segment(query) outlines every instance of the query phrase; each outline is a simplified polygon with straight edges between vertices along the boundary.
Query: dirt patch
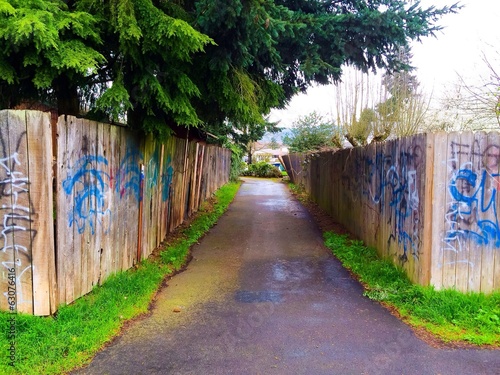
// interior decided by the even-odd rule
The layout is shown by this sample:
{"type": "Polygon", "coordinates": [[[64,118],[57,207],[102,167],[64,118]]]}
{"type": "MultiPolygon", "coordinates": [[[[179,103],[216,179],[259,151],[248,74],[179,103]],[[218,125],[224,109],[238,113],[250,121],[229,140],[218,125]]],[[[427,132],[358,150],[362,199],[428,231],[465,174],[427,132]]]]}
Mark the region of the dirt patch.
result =
{"type": "MultiPolygon", "coordinates": [[[[185,271],[190,262],[194,259],[190,248],[189,251],[181,267],[177,270],[173,270],[170,274],[166,275],[152,297],[148,307],[147,311],[123,322],[116,335],[112,337],[109,341],[103,344],[101,350],[115,343],[117,339],[121,337],[124,333],[137,323],[151,317],[153,311],[156,307],[158,302],[158,298],[161,292],[168,286],[168,282],[175,276],[185,271]]],[[[184,238],[184,230],[190,226],[193,221],[203,213],[208,212],[212,212],[217,201],[215,197],[211,197],[203,203],[202,207],[171,232],[167,234],[167,236],[163,242],[156,248],[148,258],[154,262],[161,263],[160,254],[165,248],[184,238]]],[[[139,267],[136,264],[134,268],[139,267]]]]}
{"type": "MultiPolygon", "coordinates": [[[[383,306],[393,315],[411,327],[416,336],[434,348],[463,349],[479,349],[500,350],[500,346],[482,345],[476,345],[463,341],[446,341],[422,327],[416,327],[411,324],[406,317],[403,317],[395,307],[385,303],[378,302],[383,306]]],[[[292,194],[308,211],[320,229],[324,232],[331,231],[340,234],[346,234],[352,240],[358,239],[344,227],[332,218],[316,204],[309,199],[304,193],[298,193],[290,190],[292,194]]],[[[352,277],[362,284],[365,290],[369,289],[364,283],[360,281],[357,275],[348,270],[352,277]]]]}

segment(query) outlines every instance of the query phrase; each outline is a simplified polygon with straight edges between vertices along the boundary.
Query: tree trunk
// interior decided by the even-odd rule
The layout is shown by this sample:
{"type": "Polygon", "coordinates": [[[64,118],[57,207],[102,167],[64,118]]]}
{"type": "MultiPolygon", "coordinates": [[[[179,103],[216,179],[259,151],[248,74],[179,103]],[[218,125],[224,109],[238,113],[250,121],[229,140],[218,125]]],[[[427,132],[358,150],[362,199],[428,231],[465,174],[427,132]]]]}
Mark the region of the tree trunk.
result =
{"type": "Polygon", "coordinates": [[[59,115],[72,115],[76,116],[80,115],[80,102],[77,88],[66,75],[62,75],[56,79],[54,85],[56,93],[58,111],[59,115]]]}
{"type": "Polygon", "coordinates": [[[354,147],[358,147],[359,145],[359,144],[355,138],[351,135],[348,132],[345,136],[349,143],[354,147]]]}

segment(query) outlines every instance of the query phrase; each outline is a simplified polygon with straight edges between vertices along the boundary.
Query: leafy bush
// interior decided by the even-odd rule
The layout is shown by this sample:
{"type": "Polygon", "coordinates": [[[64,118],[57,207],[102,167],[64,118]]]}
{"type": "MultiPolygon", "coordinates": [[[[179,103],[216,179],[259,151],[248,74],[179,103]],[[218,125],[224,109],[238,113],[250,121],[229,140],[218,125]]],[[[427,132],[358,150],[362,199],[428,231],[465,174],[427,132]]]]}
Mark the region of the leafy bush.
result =
{"type": "Polygon", "coordinates": [[[230,149],[231,149],[232,153],[231,158],[230,179],[230,180],[234,182],[237,181],[240,175],[244,169],[245,164],[241,160],[242,154],[242,150],[238,147],[235,145],[231,145],[230,149]]]}
{"type": "Polygon", "coordinates": [[[242,173],[243,176],[247,176],[260,177],[270,178],[274,177],[278,178],[282,177],[281,171],[273,165],[269,164],[265,162],[260,162],[248,165],[248,168],[244,171],[242,173]]]}

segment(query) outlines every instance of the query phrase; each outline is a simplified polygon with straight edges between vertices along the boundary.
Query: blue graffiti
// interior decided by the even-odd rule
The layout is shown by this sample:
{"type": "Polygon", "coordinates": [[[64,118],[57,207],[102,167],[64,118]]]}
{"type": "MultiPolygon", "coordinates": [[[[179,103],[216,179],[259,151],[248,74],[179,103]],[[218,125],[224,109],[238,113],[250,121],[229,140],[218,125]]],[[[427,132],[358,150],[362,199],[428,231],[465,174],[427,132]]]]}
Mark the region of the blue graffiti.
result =
{"type": "Polygon", "coordinates": [[[158,168],[159,162],[159,150],[160,149],[156,148],[148,163],[148,167],[146,171],[146,182],[148,191],[150,191],[155,187],[157,186],[158,182],[159,170],[158,172],[159,166],[158,168]]]}
{"type": "Polygon", "coordinates": [[[416,145],[408,150],[400,152],[398,156],[391,154],[378,153],[374,160],[366,157],[365,162],[366,178],[365,182],[367,187],[363,190],[363,194],[369,197],[373,203],[379,206],[380,213],[387,208],[391,211],[388,217],[388,224],[394,228],[388,239],[388,245],[393,241],[397,241],[398,245],[403,248],[403,254],[399,256],[401,261],[406,262],[410,253],[416,260],[419,255],[420,240],[419,227],[420,219],[419,208],[420,204],[417,181],[417,168],[421,161],[422,151],[420,146],[416,145]],[[411,233],[408,233],[407,228],[411,228],[411,233]]]}
{"type": "Polygon", "coordinates": [[[164,165],[164,169],[161,177],[162,183],[162,199],[165,203],[169,198],[172,181],[174,172],[174,170],[171,164],[171,158],[172,157],[168,156],[165,164],[164,165]]]}
{"type": "Polygon", "coordinates": [[[73,203],[73,210],[69,214],[69,228],[75,223],[79,234],[83,233],[88,223],[92,234],[95,234],[96,226],[103,226],[105,234],[109,229],[109,222],[111,217],[111,213],[110,209],[106,207],[106,191],[109,189],[110,175],[96,167],[100,164],[105,166],[109,165],[107,159],[102,156],[93,156],[87,155],[78,160],[73,168],[74,174],[68,174],[67,178],[62,183],[63,189],[67,195],[74,194],[73,203]]]}
{"type": "Polygon", "coordinates": [[[499,173],[491,173],[484,169],[479,174],[468,168],[462,168],[455,173],[450,181],[449,188],[449,192],[453,200],[450,205],[450,209],[446,215],[446,219],[450,228],[446,233],[445,241],[449,242],[454,240],[469,239],[479,245],[484,245],[493,244],[496,248],[500,247],[500,227],[497,213],[496,200],[499,173]]]}
{"type": "Polygon", "coordinates": [[[140,191],[141,175],[140,163],[142,159],[142,155],[136,147],[128,145],[125,155],[121,162],[118,170],[116,176],[115,191],[120,194],[120,199],[132,194],[139,203],[141,199],[140,191]]]}

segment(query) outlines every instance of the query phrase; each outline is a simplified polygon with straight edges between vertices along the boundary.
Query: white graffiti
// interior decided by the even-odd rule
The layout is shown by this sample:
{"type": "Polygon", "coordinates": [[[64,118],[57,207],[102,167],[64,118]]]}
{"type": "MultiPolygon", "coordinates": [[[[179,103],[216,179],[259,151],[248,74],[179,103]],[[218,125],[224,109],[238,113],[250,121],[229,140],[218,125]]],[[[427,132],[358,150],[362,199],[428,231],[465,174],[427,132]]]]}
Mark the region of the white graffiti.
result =
{"type": "MultiPolygon", "coordinates": [[[[23,299],[23,290],[21,281],[24,275],[31,272],[31,256],[29,243],[24,243],[20,243],[16,237],[16,233],[23,232],[27,232],[29,236],[23,236],[24,239],[28,238],[30,243],[36,233],[31,227],[31,215],[33,211],[30,205],[26,206],[20,203],[23,194],[27,194],[29,181],[22,172],[15,171],[15,168],[21,166],[20,155],[16,152],[10,156],[5,158],[0,158],[0,189],[1,209],[4,213],[0,226],[0,250],[4,255],[1,265],[7,269],[15,267],[17,272],[15,276],[17,295],[17,304],[28,303],[33,301],[23,299]]],[[[6,298],[8,297],[7,291],[3,293],[6,298]]],[[[29,203],[29,198],[25,200],[29,203]]]]}

